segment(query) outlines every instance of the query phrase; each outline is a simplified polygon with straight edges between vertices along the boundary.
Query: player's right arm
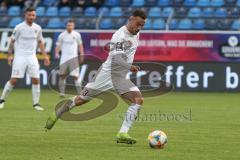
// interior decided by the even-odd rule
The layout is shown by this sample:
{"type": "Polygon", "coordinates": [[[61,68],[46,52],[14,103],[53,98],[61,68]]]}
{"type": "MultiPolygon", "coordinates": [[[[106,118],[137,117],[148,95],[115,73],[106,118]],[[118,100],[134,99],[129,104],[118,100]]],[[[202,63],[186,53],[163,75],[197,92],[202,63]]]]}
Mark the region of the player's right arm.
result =
{"type": "Polygon", "coordinates": [[[111,43],[115,44],[113,45],[115,46],[111,49],[112,63],[115,64],[119,65],[123,67],[124,67],[132,72],[137,72],[141,69],[139,68],[141,67],[137,66],[127,63],[125,59],[124,60],[126,50],[124,49],[124,45],[125,41],[123,37],[122,37],[120,33],[120,35],[116,33],[112,36],[111,43]]]}
{"type": "Polygon", "coordinates": [[[61,33],[58,38],[56,43],[55,52],[55,58],[58,59],[60,58],[60,54],[59,54],[61,50],[62,43],[63,39],[62,37],[62,33],[61,33]]]}
{"type": "Polygon", "coordinates": [[[11,66],[12,65],[13,57],[14,44],[15,42],[18,38],[20,34],[19,29],[19,28],[17,25],[14,29],[10,39],[10,42],[8,50],[8,64],[11,66]]]}

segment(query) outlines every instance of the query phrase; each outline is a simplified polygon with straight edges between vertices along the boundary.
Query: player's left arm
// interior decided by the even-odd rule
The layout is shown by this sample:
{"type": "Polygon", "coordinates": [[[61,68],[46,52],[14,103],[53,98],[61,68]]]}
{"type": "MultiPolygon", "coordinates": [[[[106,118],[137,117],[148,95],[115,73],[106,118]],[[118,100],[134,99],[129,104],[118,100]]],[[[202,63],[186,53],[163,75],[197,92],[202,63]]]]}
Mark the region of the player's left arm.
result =
{"type": "Polygon", "coordinates": [[[42,55],[44,56],[44,65],[46,65],[46,66],[50,65],[50,60],[48,55],[45,50],[45,47],[43,38],[42,33],[42,29],[40,29],[37,39],[38,41],[38,46],[42,55]]]}
{"type": "Polygon", "coordinates": [[[80,60],[80,64],[82,64],[84,60],[84,48],[82,40],[80,33],[77,40],[78,45],[80,60]]]}

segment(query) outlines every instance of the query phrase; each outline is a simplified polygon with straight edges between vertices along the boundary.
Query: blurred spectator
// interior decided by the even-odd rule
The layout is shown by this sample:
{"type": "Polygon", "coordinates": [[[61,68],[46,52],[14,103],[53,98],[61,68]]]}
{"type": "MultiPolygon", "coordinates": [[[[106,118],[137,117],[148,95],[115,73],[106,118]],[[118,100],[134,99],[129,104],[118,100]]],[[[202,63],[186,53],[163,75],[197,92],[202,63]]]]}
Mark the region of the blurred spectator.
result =
{"type": "Polygon", "coordinates": [[[71,6],[71,0],[60,0],[59,4],[57,5],[60,7],[71,6]]]}
{"type": "Polygon", "coordinates": [[[7,8],[8,4],[7,2],[9,1],[5,0],[0,0],[0,7],[3,8],[7,8]]]}
{"type": "Polygon", "coordinates": [[[73,7],[78,7],[85,8],[90,5],[89,0],[75,0],[73,5],[75,6],[73,7]]]}
{"type": "Polygon", "coordinates": [[[104,1],[105,0],[89,0],[91,1],[90,5],[91,3],[91,6],[93,6],[97,8],[101,7],[103,5],[104,1]]]}
{"type": "Polygon", "coordinates": [[[25,0],[10,0],[9,5],[14,6],[24,7],[25,5],[25,0]]]}

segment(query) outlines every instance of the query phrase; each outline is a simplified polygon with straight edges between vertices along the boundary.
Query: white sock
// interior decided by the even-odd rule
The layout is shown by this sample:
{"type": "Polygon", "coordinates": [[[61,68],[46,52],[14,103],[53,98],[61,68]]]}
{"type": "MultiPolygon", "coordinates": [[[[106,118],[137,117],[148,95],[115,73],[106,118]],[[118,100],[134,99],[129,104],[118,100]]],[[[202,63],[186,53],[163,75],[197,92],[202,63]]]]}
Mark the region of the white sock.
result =
{"type": "Polygon", "coordinates": [[[82,93],[81,92],[81,82],[78,80],[73,81],[75,82],[75,86],[78,94],[82,93]]]}
{"type": "Polygon", "coordinates": [[[65,79],[59,78],[59,91],[61,95],[64,95],[65,94],[65,90],[66,84],[65,86],[66,80],[65,79]]]}
{"type": "Polygon", "coordinates": [[[9,81],[5,84],[4,89],[3,91],[0,99],[5,100],[5,99],[13,89],[14,86],[13,86],[9,81]]]}
{"type": "Polygon", "coordinates": [[[40,84],[34,85],[36,84],[32,84],[32,96],[33,104],[38,104],[39,103],[40,95],[40,84]]]}
{"type": "Polygon", "coordinates": [[[75,102],[75,98],[78,96],[74,96],[71,100],[73,101],[71,105],[70,104],[69,109],[71,109],[76,106],[75,102]]]}
{"type": "Polygon", "coordinates": [[[136,119],[141,106],[137,104],[131,104],[128,109],[125,115],[125,117],[121,127],[119,131],[121,133],[127,133],[130,128],[132,125],[132,124],[135,120],[136,119]]]}

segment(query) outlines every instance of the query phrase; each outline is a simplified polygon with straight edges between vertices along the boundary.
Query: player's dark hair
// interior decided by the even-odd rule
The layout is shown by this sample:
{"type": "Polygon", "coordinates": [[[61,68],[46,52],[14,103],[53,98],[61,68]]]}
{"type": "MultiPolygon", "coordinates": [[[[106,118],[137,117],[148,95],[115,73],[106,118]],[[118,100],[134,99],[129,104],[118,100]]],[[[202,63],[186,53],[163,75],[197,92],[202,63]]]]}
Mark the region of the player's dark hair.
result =
{"type": "Polygon", "coordinates": [[[33,7],[29,7],[25,9],[25,13],[28,12],[36,11],[37,10],[33,7]]]}
{"type": "Polygon", "coordinates": [[[69,23],[74,23],[76,22],[72,19],[70,19],[66,22],[69,23]]]}
{"type": "Polygon", "coordinates": [[[147,17],[146,13],[142,10],[141,9],[137,9],[133,11],[132,16],[137,17],[141,17],[142,19],[146,19],[147,17]]]}

